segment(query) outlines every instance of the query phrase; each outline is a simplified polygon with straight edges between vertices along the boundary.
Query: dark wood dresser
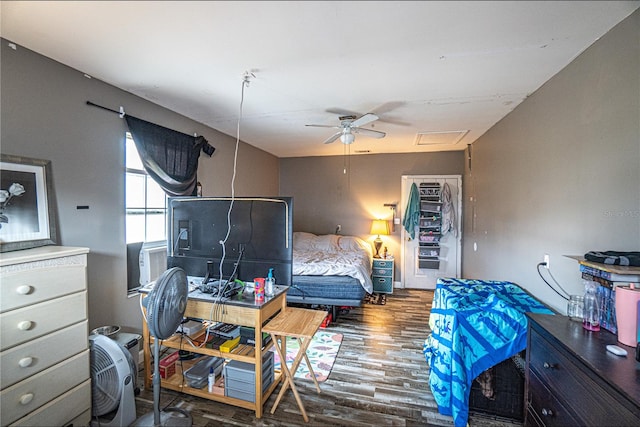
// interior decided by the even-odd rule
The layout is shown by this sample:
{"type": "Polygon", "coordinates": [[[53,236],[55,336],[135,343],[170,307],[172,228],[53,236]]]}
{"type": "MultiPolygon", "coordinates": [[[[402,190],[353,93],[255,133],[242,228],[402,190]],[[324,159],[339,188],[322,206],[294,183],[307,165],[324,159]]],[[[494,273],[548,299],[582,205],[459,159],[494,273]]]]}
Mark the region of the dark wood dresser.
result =
{"type": "Polygon", "coordinates": [[[590,332],[583,329],[581,323],[569,320],[566,316],[527,313],[529,320],[525,380],[525,426],[640,426],[640,362],[635,361],[635,349],[618,343],[615,335],[603,329],[598,332],[590,332]],[[627,357],[616,356],[605,350],[608,344],[618,345],[628,351],[627,357]]]}

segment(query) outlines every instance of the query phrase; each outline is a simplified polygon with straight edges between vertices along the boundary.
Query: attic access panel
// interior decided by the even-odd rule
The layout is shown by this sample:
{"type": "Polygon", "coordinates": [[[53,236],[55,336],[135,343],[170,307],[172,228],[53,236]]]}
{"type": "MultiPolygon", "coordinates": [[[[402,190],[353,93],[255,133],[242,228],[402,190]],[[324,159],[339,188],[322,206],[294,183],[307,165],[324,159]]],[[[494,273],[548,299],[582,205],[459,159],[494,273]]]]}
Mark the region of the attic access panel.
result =
{"type": "Polygon", "coordinates": [[[422,146],[445,145],[452,145],[456,144],[462,140],[470,130],[461,130],[459,131],[431,131],[419,132],[416,136],[415,145],[422,146]]]}

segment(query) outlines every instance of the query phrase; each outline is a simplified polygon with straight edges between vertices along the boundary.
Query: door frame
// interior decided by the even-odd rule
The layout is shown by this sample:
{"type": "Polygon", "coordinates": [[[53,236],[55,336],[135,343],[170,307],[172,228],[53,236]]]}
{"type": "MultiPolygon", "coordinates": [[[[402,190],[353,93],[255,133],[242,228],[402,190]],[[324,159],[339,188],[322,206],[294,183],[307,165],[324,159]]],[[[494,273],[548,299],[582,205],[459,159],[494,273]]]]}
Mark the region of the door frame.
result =
{"type": "MultiPolygon", "coordinates": [[[[399,215],[401,219],[404,218],[407,200],[403,200],[403,191],[406,180],[422,180],[426,181],[430,179],[456,179],[458,187],[456,221],[456,227],[458,234],[456,240],[457,247],[456,249],[458,256],[456,262],[457,277],[462,274],[462,220],[463,216],[462,195],[462,174],[444,175],[435,175],[425,174],[423,175],[401,175],[401,211],[399,215]]],[[[398,283],[398,288],[405,289],[405,244],[408,233],[401,223],[401,233],[400,240],[401,253],[400,266],[401,279],[398,283]]]]}

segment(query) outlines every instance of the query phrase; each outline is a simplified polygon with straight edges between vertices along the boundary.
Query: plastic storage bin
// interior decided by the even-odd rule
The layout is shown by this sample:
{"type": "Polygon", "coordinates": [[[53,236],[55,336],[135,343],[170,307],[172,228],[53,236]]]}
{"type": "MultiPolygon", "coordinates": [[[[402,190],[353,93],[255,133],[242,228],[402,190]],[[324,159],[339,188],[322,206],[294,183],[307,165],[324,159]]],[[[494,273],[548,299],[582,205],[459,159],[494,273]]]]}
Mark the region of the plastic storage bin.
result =
{"type": "Polygon", "coordinates": [[[189,386],[195,388],[202,388],[206,386],[208,382],[208,377],[211,367],[213,367],[216,378],[222,372],[224,359],[212,356],[206,356],[189,369],[185,371],[184,375],[189,386]]]}
{"type": "MultiPolygon", "coordinates": [[[[234,360],[226,364],[224,368],[225,384],[225,396],[239,399],[251,402],[255,402],[255,365],[250,363],[242,362],[234,360]]],[[[274,371],[273,352],[267,351],[263,357],[262,370],[262,387],[263,393],[273,383],[274,377],[274,371]]]]}
{"type": "Polygon", "coordinates": [[[440,265],[440,264],[439,260],[424,260],[420,259],[419,262],[419,268],[424,269],[439,269],[440,265]]]}

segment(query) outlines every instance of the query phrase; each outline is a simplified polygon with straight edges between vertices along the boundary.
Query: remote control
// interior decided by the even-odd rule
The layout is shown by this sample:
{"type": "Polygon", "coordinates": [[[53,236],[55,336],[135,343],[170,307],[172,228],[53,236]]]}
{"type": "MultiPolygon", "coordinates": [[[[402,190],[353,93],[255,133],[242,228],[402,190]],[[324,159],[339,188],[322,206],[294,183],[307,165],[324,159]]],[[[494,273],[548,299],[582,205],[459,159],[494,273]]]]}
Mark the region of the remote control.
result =
{"type": "Polygon", "coordinates": [[[607,345],[606,347],[607,351],[619,356],[625,356],[627,355],[627,351],[615,345],[607,345]]]}

